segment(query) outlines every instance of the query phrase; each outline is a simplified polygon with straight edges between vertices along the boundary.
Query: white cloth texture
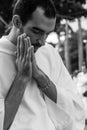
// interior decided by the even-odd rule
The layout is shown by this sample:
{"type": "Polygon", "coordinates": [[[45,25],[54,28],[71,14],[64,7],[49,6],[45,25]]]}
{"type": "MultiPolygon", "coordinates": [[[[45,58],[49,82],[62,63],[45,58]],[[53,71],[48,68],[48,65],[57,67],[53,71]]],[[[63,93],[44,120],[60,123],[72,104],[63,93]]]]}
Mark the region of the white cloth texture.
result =
{"type": "Polygon", "coordinates": [[[50,45],[47,45],[39,49],[37,53],[36,54],[36,58],[38,62],[37,63],[42,70],[46,73],[51,80],[56,85],[57,91],[57,105],[60,105],[71,117],[73,124],[73,130],[83,130],[85,126],[84,123],[85,125],[85,115],[83,105],[82,99],[81,95],[77,94],[77,91],[76,86],[73,81],[69,73],[64,65],[62,60],[58,52],[50,45]]]}
{"type": "MultiPolygon", "coordinates": [[[[85,117],[83,107],[80,96],[78,95],[77,94],[74,83],[73,82],[61,59],[57,51],[50,45],[45,45],[47,46],[44,46],[39,49],[38,50],[35,55],[36,59],[36,61],[41,70],[50,78],[55,85],[57,90],[57,104],[55,103],[45,95],[45,101],[42,96],[42,92],[38,89],[37,83],[32,79],[32,81],[28,83],[21,103],[17,112],[14,120],[10,128],[10,130],[83,130],[85,126],[85,117]]],[[[13,44],[4,37],[2,37],[0,41],[0,122],[1,120],[0,126],[1,124],[0,130],[4,130],[2,128],[4,113],[4,99],[15,77],[17,72],[16,73],[15,62],[16,58],[15,54],[16,48],[13,44]]]]}

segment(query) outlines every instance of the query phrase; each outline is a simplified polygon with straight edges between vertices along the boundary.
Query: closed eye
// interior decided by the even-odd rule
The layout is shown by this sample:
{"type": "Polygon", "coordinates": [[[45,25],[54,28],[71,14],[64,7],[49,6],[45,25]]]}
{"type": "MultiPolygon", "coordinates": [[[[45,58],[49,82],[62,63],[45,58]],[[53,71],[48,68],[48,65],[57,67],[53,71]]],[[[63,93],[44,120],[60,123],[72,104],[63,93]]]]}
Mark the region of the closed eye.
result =
{"type": "Polygon", "coordinates": [[[33,32],[36,34],[40,34],[41,32],[39,30],[35,30],[34,28],[33,32]]]}
{"type": "Polygon", "coordinates": [[[34,33],[39,34],[43,34],[44,32],[44,31],[36,27],[33,27],[32,30],[34,33]]]}

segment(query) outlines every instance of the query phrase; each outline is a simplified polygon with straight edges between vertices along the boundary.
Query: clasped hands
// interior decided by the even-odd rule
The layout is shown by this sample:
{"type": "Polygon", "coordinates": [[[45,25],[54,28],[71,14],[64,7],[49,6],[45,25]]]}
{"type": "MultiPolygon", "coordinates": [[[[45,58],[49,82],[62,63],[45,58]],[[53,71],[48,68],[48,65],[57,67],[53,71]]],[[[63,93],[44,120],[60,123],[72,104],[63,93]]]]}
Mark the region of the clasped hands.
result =
{"type": "Polygon", "coordinates": [[[18,35],[17,44],[17,56],[16,63],[18,72],[17,75],[18,78],[22,80],[19,80],[25,84],[30,81],[31,81],[31,78],[35,79],[36,83],[37,81],[38,87],[38,88],[42,90],[46,95],[56,103],[57,101],[57,93],[56,88],[55,86],[45,73],[38,67],[36,63],[34,51],[34,47],[31,44],[30,38],[25,35],[27,34],[23,34],[19,36],[18,35]]]}
{"type": "Polygon", "coordinates": [[[23,76],[23,78],[27,79],[28,81],[31,80],[32,76],[34,79],[36,75],[37,76],[38,75],[40,70],[39,69],[37,65],[36,64],[35,56],[34,52],[34,48],[31,44],[30,38],[24,33],[25,34],[23,34],[19,36],[18,35],[17,42],[17,54],[16,63],[17,67],[18,75],[23,76]]]}

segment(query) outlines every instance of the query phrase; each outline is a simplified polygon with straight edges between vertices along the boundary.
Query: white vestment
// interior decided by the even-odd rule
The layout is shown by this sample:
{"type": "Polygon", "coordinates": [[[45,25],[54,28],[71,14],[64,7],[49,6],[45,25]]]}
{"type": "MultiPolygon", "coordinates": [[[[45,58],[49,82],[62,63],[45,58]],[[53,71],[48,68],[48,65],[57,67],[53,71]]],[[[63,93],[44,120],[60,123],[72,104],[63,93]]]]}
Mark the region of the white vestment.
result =
{"type": "MultiPolygon", "coordinates": [[[[50,79],[55,85],[57,90],[57,104],[55,103],[45,95],[45,101],[43,98],[42,93],[39,89],[36,82],[32,79],[27,85],[23,98],[10,129],[11,130],[83,130],[85,125],[85,120],[83,108],[83,105],[80,99],[80,97],[76,92],[75,86],[71,78],[62,61],[57,51],[50,45],[45,45],[47,46],[44,46],[39,49],[38,50],[35,55],[37,64],[40,68],[50,79]]],[[[2,37],[0,41],[0,130],[3,130],[3,126],[4,114],[5,113],[4,108],[4,99],[15,77],[17,72],[16,73],[15,62],[16,58],[15,54],[16,48],[13,44],[4,37],[2,37]]]]}

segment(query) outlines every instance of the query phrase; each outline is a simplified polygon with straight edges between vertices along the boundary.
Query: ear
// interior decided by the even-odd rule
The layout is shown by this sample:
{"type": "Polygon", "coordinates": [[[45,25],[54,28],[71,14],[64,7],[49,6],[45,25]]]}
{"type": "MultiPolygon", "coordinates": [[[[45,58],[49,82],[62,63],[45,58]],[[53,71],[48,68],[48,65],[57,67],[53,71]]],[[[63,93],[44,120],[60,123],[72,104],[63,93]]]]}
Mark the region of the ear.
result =
{"type": "Polygon", "coordinates": [[[13,24],[15,27],[20,29],[22,26],[22,22],[19,15],[14,15],[12,19],[13,23],[13,24]]]}

